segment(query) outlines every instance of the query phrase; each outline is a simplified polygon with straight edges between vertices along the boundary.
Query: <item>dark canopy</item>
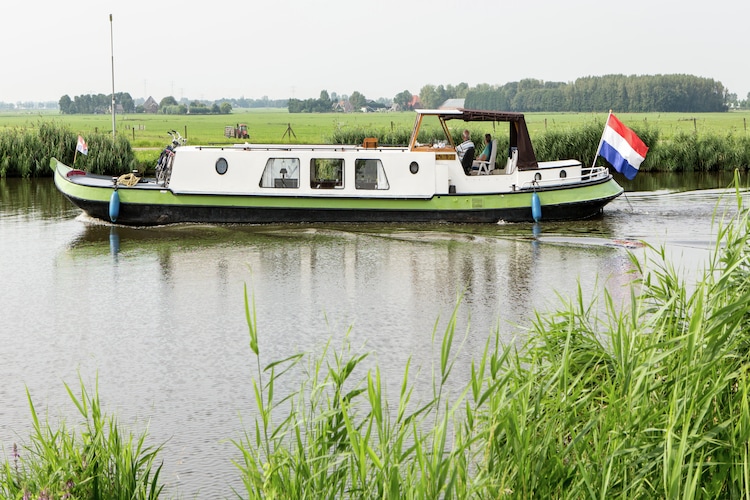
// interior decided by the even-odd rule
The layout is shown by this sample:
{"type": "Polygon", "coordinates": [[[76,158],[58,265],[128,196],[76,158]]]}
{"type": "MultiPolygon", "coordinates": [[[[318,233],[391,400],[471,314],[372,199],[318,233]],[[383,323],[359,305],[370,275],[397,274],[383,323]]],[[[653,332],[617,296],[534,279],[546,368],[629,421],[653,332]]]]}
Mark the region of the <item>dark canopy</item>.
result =
{"type": "Polygon", "coordinates": [[[517,166],[520,170],[537,168],[538,164],[535,154],[528,132],[523,113],[499,111],[473,110],[466,109],[458,109],[459,113],[442,115],[445,120],[456,119],[460,119],[466,122],[482,121],[501,122],[509,122],[509,142],[511,148],[516,147],[518,150],[518,161],[517,166]]]}

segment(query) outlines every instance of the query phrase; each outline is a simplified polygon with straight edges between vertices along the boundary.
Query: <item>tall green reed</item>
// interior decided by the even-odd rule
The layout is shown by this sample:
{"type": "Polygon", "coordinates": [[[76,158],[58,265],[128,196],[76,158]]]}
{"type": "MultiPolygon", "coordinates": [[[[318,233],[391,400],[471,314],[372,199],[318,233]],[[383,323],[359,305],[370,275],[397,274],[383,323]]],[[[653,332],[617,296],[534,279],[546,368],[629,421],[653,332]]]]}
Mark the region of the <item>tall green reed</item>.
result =
{"type": "Polygon", "coordinates": [[[395,408],[384,394],[381,371],[376,367],[365,369],[366,354],[354,352],[347,338],[338,351],[327,344],[319,357],[312,358],[299,354],[261,368],[257,324],[254,303],[248,300],[246,291],[246,310],[251,348],[257,360],[258,372],[253,384],[258,415],[253,428],[234,443],[243,456],[236,464],[241,474],[247,495],[251,498],[324,498],[340,497],[419,498],[451,497],[464,488],[467,474],[460,471],[460,464],[466,465],[457,451],[465,447],[461,437],[453,433],[453,419],[460,406],[461,396],[450,403],[443,393],[454,362],[452,351],[457,315],[452,316],[442,338],[439,368],[435,373],[433,397],[426,402],[413,402],[407,363],[395,408]],[[278,397],[274,391],[282,376],[298,372],[300,368],[305,373],[298,391],[278,397]]]}
{"type": "Polygon", "coordinates": [[[337,127],[328,140],[332,144],[362,144],[364,139],[370,137],[377,137],[379,145],[388,146],[408,146],[410,137],[411,130],[402,128],[392,128],[369,129],[362,127],[337,127]]]}
{"type": "Polygon", "coordinates": [[[98,133],[88,135],[84,138],[88,145],[88,154],[75,153],[79,135],[59,124],[41,121],[34,127],[20,129],[16,128],[0,131],[0,176],[35,177],[50,176],[49,160],[53,157],[67,164],[99,174],[125,174],[138,166],[128,139],[121,135],[113,139],[111,135],[98,133]]]}
{"type": "Polygon", "coordinates": [[[548,316],[538,316],[529,342],[505,372],[508,377],[490,399],[500,401],[482,415],[489,460],[481,466],[518,496],[591,498],[620,497],[736,497],[748,494],[747,438],[747,354],[750,295],[748,285],[748,214],[743,210],[719,228],[714,256],[702,280],[691,286],[683,282],[662,251],[652,249],[662,261],[649,261],[647,266],[632,258],[636,274],[629,305],[622,307],[604,293],[604,315],[595,302],[584,301],[581,294],[568,307],[548,316]]]}
{"type": "Polygon", "coordinates": [[[122,431],[116,419],[102,412],[98,394],[98,380],[94,395],[89,395],[81,380],[79,397],[66,383],[65,388],[84,421],[80,428],[70,429],[62,421],[54,430],[48,420],[41,421],[28,391],[27,395],[33,424],[33,431],[28,444],[21,447],[14,443],[11,460],[6,461],[0,473],[0,497],[11,499],[89,499],[152,500],[159,497],[164,486],[159,484],[160,464],[155,463],[161,447],[147,447],[145,433],[137,437],[122,431]]]}
{"type": "MultiPolygon", "coordinates": [[[[441,338],[431,398],[426,402],[416,402],[406,365],[399,394],[392,399],[383,391],[382,373],[376,368],[363,369],[364,354],[352,353],[347,343],[340,352],[327,346],[322,356],[312,360],[298,392],[281,396],[271,395],[281,365],[302,363],[302,354],[258,370],[258,380],[266,376],[265,385],[256,385],[256,401],[261,411],[254,432],[235,442],[244,459],[237,463],[249,498],[315,497],[360,498],[648,498],[703,497],[750,498],[750,384],[747,359],[750,352],[750,220],[738,192],[736,213],[720,214],[716,244],[701,280],[687,284],[669,261],[664,249],[649,248],[650,256],[641,262],[632,254],[633,272],[629,301],[619,304],[606,291],[599,298],[585,299],[581,290],[557,311],[536,315],[524,345],[500,344],[497,333],[488,338],[483,355],[472,363],[470,376],[463,389],[449,400],[444,392],[451,374],[455,312],[441,338]],[[283,408],[274,401],[289,403],[283,408]]],[[[248,324],[257,357],[257,321],[248,304],[248,324]]]]}
{"type": "Polygon", "coordinates": [[[680,132],[669,139],[656,142],[647,157],[650,167],[665,171],[725,171],[739,168],[747,170],[750,165],[750,137],[733,133],[723,135],[680,132]]]}

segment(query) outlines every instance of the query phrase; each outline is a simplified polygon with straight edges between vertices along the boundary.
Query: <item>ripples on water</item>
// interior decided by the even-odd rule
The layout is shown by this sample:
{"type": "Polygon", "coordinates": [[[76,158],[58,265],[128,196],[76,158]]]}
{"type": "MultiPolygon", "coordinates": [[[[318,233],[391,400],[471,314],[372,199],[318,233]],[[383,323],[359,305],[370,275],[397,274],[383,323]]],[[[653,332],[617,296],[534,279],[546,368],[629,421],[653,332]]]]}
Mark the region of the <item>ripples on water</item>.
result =
{"type": "MultiPolygon", "coordinates": [[[[102,404],[139,430],[148,427],[153,443],[165,442],[163,475],[173,496],[211,498],[232,496],[230,487],[243,487],[230,460],[238,456],[228,439],[237,438],[253,422],[251,382],[256,366],[249,350],[242,289],[246,283],[257,304],[262,364],[302,351],[318,353],[327,341],[340,346],[348,330],[355,351],[368,351],[383,373],[388,394],[396,395],[406,362],[410,357],[416,393],[429,394],[432,361],[440,356],[432,342],[433,330],[442,333],[458,300],[459,336],[465,343],[456,368],[456,390],[463,388],[471,358],[478,356],[496,328],[505,342],[522,337],[535,309],[549,309],[572,297],[579,284],[588,298],[606,289],[618,300],[627,300],[632,267],[627,252],[642,256],[646,251],[641,242],[664,247],[687,270],[699,268],[713,247],[716,230],[712,215],[738,207],[733,192],[723,190],[630,192],[607,207],[603,219],[563,223],[475,225],[325,225],[234,226],[182,225],[143,229],[112,226],[87,219],[41,180],[9,187],[10,181],[2,181],[0,216],[0,277],[3,314],[0,400],[0,441],[5,451],[29,434],[30,425],[24,387],[28,387],[38,409],[78,422],[62,383],[77,386],[78,373],[91,389],[98,374],[102,404]]],[[[296,390],[298,379],[276,390],[296,390]]]]}

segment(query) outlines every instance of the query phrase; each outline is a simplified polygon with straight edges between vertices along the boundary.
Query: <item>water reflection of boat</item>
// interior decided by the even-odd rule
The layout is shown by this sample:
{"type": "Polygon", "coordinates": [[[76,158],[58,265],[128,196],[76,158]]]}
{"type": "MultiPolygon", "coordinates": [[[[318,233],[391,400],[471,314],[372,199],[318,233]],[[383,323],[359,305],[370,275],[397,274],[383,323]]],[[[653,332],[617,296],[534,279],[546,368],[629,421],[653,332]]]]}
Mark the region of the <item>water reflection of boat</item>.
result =
{"type": "Polygon", "coordinates": [[[583,219],[599,215],[605,205],[624,191],[604,167],[587,168],[576,160],[538,162],[521,113],[462,110],[419,110],[408,147],[380,147],[375,139],[367,139],[359,146],[325,145],[265,145],[245,144],[217,147],[174,145],[163,158],[155,179],[128,179],[95,175],[68,167],[52,158],[57,188],[92,217],[128,225],[155,225],[179,222],[252,223],[291,222],[480,222],[583,219]],[[471,165],[463,166],[448,125],[452,120],[509,123],[508,152],[500,154],[495,140],[490,161],[471,171],[471,165]]]}

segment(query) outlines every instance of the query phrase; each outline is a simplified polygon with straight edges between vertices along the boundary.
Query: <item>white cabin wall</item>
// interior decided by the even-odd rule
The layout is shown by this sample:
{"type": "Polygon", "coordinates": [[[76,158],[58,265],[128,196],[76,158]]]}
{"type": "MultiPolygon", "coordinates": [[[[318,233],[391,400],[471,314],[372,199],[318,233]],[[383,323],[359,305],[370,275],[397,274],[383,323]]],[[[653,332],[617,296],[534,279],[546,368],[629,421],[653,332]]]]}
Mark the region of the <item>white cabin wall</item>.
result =
{"type": "MultiPolygon", "coordinates": [[[[176,193],[281,196],[349,197],[422,198],[434,196],[436,189],[436,169],[435,154],[427,152],[408,152],[401,150],[352,148],[314,147],[278,149],[245,147],[211,148],[186,147],[176,151],[169,188],[176,193]],[[260,182],[267,160],[271,158],[298,158],[300,162],[299,188],[260,188],[260,182]],[[310,187],[310,163],[312,158],[344,158],[344,188],[316,189],[310,187]],[[381,159],[390,187],[386,190],[364,190],[355,188],[355,163],[356,159],[381,159]],[[215,170],[216,161],[220,158],[227,159],[228,171],[220,176],[215,170]],[[416,174],[411,173],[410,165],[414,161],[420,166],[416,174]]],[[[441,183],[446,186],[440,192],[447,192],[447,176],[443,173],[441,183]]]]}
{"type": "Polygon", "coordinates": [[[247,151],[230,148],[210,148],[194,149],[178,149],[175,155],[169,187],[175,193],[245,194],[259,190],[259,180],[266,162],[259,163],[251,161],[247,151]],[[227,160],[228,168],[226,174],[220,175],[216,172],[215,164],[217,160],[222,157],[227,160]]]}

